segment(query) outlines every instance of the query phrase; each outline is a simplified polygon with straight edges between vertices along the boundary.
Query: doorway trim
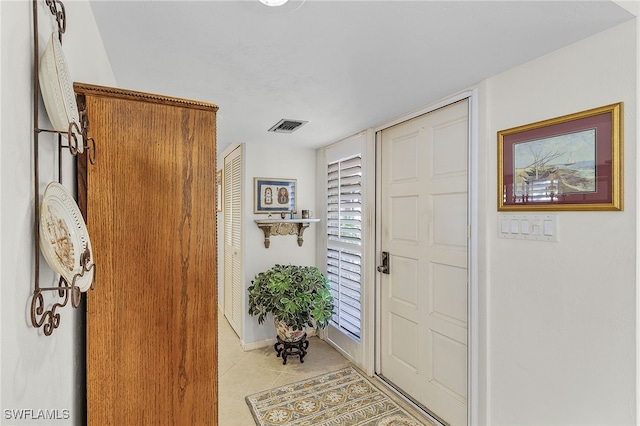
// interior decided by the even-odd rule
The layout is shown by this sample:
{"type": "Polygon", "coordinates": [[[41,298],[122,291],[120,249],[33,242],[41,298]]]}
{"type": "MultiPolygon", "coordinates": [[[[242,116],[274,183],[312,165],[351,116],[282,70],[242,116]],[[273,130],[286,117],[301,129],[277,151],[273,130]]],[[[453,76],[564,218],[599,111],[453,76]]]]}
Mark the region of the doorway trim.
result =
{"type": "MultiPolygon", "coordinates": [[[[395,125],[415,118],[464,99],[469,99],[468,191],[468,268],[467,313],[468,317],[467,340],[468,344],[467,355],[467,425],[473,425],[478,424],[479,379],[479,344],[478,331],[479,325],[478,308],[479,304],[478,295],[478,227],[478,143],[479,137],[477,88],[475,87],[450,96],[413,112],[374,128],[375,140],[375,164],[376,188],[380,188],[381,182],[380,178],[381,160],[379,153],[381,148],[381,141],[380,132],[395,125]]],[[[375,315],[371,317],[374,323],[369,323],[367,329],[374,333],[375,343],[371,349],[373,356],[368,358],[373,361],[372,369],[369,373],[376,376],[380,368],[380,330],[377,326],[380,322],[380,276],[376,273],[375,284],[375,315]]],[[[381,201],[379,190],[375,192],[375,249],[374,256],[376,263],[381,244],[380,239],[381,231],[379,222],[381,201]]]]}

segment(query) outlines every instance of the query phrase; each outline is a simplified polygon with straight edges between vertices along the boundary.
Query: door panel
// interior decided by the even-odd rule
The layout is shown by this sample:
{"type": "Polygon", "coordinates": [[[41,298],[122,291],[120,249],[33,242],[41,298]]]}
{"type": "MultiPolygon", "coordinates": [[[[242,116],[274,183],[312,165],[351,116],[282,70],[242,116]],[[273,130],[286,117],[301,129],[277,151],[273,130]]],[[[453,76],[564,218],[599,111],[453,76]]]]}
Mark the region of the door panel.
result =
{"type": "MultiPolygon", "coordinates": [[[[216,107],[210,104],[75,82],[74,89],[84,103],[97,153],[95,164],[87,164],[87,155],[78,156],[78,195],[82,198],[97,271],[93,289],[87,293],[86,332],[86,425],[217,425],[218,404],[217,365],[217,264],[216,215],[211,213],[214,191],[216,155],[216,107]]],[[[66,361],[72,369],[78,368],[76,360],[66,361]]],[[[83,423],[79,417],[73,423],[83,423]]]]}
{"type": "Polygon", "coordinates": [[[390,274],[380,274],[380,300],[381,318],[379,374],[435,416],[450,424],[466,424],[467,370],[467,233],[468,100],[464,100],[384,130],[381,135],[381,194],[380,250],[390,252],[390,274]]]}
{"type": "Polygon", "coordinates": [[[242,146],[239,146],[224,158],[224,241],[224,314],[233,329],[239,337],[243,336],[243,325],[242,320],[244,312],[243,306],[242,257],[242,169],[243,153],[242,146]]]}

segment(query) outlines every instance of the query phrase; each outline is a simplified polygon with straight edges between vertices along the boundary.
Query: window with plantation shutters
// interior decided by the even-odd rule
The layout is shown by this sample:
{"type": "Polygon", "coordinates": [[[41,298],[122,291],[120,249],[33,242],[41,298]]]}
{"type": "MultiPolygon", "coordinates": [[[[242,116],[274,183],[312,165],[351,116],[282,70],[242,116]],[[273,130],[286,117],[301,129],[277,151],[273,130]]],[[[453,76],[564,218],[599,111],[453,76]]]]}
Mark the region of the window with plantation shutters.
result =
{"type": "Polygon", "coordinates": [[[361,338],[361,270],[362,248],[362,163],[361,154],[330,163],[327,166],[327,275],[329,279],[336,309],[332,321],[333,325],[345,333],[357,339],[361,338]]]}

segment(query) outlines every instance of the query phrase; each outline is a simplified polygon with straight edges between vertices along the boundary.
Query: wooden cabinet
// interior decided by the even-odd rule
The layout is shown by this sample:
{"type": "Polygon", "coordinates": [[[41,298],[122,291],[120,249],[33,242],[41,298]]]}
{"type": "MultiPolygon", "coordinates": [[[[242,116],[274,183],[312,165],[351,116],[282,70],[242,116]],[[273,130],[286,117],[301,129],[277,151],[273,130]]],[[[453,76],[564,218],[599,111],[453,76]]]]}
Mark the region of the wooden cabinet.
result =
{"type": "Polygon", "coordinates": [[[89,136],[95,140],[95,164],[86,164],[86,155],[78,158],[78,199],[87,223],[97,269],[93,289],[87,293],[87,421],[89,425],[217,425],[217,269],[215,180],[216,176],[216,106],[212,104],[105,87],[76,83],[74,87],[81,109],[85,108],[89,123],[89,136]]]}

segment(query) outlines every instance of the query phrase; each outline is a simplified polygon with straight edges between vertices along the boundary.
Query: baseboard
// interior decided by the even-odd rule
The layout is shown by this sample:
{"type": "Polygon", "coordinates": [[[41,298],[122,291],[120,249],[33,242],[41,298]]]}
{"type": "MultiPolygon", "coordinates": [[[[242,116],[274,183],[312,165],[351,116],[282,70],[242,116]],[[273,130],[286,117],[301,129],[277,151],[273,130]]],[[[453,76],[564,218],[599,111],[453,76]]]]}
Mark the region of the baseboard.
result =
{"type": "Polygon", "coordinates": [[[248,351],[275,345],[276,341],[276,337],[271,339],[265,339],[265,340],[248,343],[245,343],[245,342],[241,340],[241,345],[244,351],[248,351]]]}

